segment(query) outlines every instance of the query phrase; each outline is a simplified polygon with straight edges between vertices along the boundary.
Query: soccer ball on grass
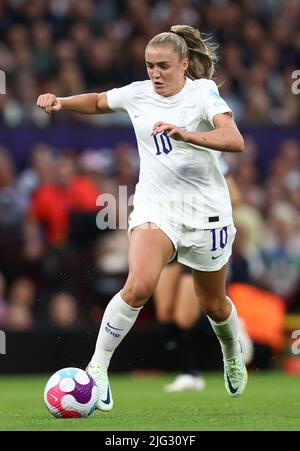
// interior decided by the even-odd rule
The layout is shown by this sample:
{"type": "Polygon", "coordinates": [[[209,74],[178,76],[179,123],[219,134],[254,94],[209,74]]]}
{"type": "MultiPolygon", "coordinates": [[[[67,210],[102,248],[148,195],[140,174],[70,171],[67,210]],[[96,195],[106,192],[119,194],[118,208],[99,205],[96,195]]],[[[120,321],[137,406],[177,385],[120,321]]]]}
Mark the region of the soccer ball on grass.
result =
{"type": "Polygon", "coordinates": [[[60,370],[53,374],[48,381],[45,387],[44,394],[44,400],[48,409],[55,417],[62,418],[77,418],[90,416],[96,408],[98,397],[98,388],[93,378],[83,370],[78,368],[69,367],[60,370]]]}

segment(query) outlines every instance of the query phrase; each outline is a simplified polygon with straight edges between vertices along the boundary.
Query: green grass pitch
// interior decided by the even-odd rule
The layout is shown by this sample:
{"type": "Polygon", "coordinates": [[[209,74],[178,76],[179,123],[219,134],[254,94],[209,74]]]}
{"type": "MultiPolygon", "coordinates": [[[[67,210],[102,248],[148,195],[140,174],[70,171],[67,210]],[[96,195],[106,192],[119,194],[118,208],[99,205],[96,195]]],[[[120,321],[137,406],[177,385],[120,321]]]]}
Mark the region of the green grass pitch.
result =
{"type": "Polygon", "coordinates": [[[173,375],[156,376],[112,375],[110,379],[115,405],[112,411],[108,413],[96,411],[91,417],[84,419],[57,419],[51,416],[43,402],[43,389],[49,375],[37,376],[20,376],[0,377],[0,430],[82,430],[117,431],[180,431],[223,430],[300,430],[300,377],[287,375],[275,372],[251,372],[246,392],[239,398],[230,398],[225,391],[222,373],[205,373],[207,388],[202,392],[163,393],[162,386],[172,380],[173,375]]]}

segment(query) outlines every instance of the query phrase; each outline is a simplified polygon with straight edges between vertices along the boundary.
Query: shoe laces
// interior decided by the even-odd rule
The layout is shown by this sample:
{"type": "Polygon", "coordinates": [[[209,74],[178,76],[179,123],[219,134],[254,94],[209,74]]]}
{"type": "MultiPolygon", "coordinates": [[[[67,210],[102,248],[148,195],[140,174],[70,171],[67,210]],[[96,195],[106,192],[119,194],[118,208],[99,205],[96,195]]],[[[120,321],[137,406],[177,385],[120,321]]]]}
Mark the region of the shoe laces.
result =
{"type": "Polygon", "coordinates": [[[239,358],[233,357],[232,359],[228,359],[226,362],[226,372],[227,372],[230,379],[231,383],[235,385],[239,383],[243,374],[243,372],[241,368],[241,365],[238,359],[239,358]]]}
{"type": "Polygon", "coordinates": [[[106,368],[105,368],[101,365],[99,364],[95,364],[97,365],[91,366],[88,367],[90,372],[97,374],[97,375],[102,374],[106,374],[107,372],[106,368]]]}
{"type": "Polygon", "coordinates": [[[106,397],[107,393],[107,388],[109,384],[108,379],[107,372],[106,368],[105,368],[99,364],[96,365],[90,368],[90,373],[91,375],[94,379],[98,387],[100,397],[106,397]]]}

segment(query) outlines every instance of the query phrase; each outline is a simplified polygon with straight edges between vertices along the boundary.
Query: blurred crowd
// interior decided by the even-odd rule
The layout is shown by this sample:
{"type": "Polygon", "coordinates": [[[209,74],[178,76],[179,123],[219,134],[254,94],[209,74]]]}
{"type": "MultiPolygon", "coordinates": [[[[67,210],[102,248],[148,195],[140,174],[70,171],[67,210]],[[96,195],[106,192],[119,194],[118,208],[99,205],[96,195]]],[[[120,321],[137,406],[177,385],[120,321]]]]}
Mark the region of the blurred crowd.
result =
{"type": "MultiPolygon", "coordinates": [[[[227,1],[223,0],[174,0],[170,1],[122,0],[0,0],[0,66],[6,75],[6,95],[0,95],[0,110],[3,123],[10,127],[27,124],[46,126],[51,121],[95,121],[94,117],[61,113],[51,118],[34,106],[38,95],[46,91],[65,96],[91,91],[99,92],[145,78],[144,49],[150,37],[178,23],[189,24],[212,34],[212,39],[219,43],[220,63],[216,76],[221,93],[231,106],[239,125],[298,125],[300,117],[300,96],[292,92],[292,72],[300,68],[300,1],[256,0],[227,1]]],[[[19,170],[9,148],[0,147],[0,328],[23,331],[37,328],[67,330],[97,325],[108,300],[122,287],[126,278],[128,242],[126,229],[102,230],[96,225],[97,215],[109,216],[106,199],[116,199],[116,222],[127,217],[131,209],[118,187],[125,187],[126,200],[133,194],[139,171],[137,150],[126,142],[120,142],[116,148],[99,151],[68,148],[59,151],[40,141],[33,146],[27,166],[19,170]]],[[[228,282],[242,282],[270,290],[284,300],[288,312],[300,312],[300,143],[289,138],[279,143],[266,174],[260,174],[257,143],[251,136],[245,136],[246,150],[240,155],[225,154],[225,158],[241,192],[241,203],[235,208],[234,217],[238,231],[233,250],[228,282]]],[[[151,301],[142,311],[139,321],[155,318],[151,301]]]]}
{"type": "MultiPolygon", "coordinates": [[[[292,88],[293,83],[297,83],[297,71],[300,67],[300,3],[296,0],[116,0],[1,0],[0,5],[0,67],[6,74],[6,96],[0,96],[0,109],[3,120],[11,127],[30,122],[45,127],[50,119],[34,107],[38,94],[52,92],[59,96],[66,96],[86,92],[98,92],[146,78],[144,50],[149,39],[159,32],[166,31],[174,24],[189,24],[210,35],[212,40],[219,44],[220,63],[216,80],[221,87],[221,92],[233,108],[237,121],[246,124],[296,125],[300,118],[300,103],[292,88]]],[[[58,115],[54,120],[65,120],[65,115],[58,115]]],[[[92,120],[89,116],[83,120],[92,120]]]]}
{"type": "Polygon", "coordinates": [[[17,173],[8,149],[0,148],[0,327],[19,330],[27,330],[33,327],[85,327],[86,323],[95,320],[98,324],[102,310],[115,291],[119,291],[124,283],[127,271],[127,253],[128,249],[127,220],[131,208],[127,204],[134,190],[138,175],[138,154],[128,143],[120,143],[113,151],[105,153],[87,149],[79,153],[72,149],[57,152],[46,144],[39,143],[32,149],[31,160],[24,170],[17,173]],[[98,226],[96,222],[97,216],[102,210],[105,225],[107,216],[114,218],[117,226],[113,229],[98,226]],[[122,197],[119,203],[119,186],[123,187],[122,197]],[[113,204],[107,204],[107,198],[113,199],[113,204]],[[118,227],[123,219],[123,229],[118,227]]]}

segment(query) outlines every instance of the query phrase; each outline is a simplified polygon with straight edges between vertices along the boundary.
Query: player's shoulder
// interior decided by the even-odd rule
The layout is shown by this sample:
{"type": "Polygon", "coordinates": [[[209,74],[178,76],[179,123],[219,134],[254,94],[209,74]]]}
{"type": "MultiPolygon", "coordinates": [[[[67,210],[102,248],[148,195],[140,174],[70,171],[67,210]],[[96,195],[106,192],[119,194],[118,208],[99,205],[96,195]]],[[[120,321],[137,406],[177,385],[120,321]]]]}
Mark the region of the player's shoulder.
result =
{"type": "Polygon", "coordinates": [[[199,79],[189,80],[189,83],[191,87],[191,89],[196,90],[208,91],[212,90],[213,91],[218,92],[218,89],[216,84],[215,81],[214,81],[210,79],[203,78],[199,79]]]}

